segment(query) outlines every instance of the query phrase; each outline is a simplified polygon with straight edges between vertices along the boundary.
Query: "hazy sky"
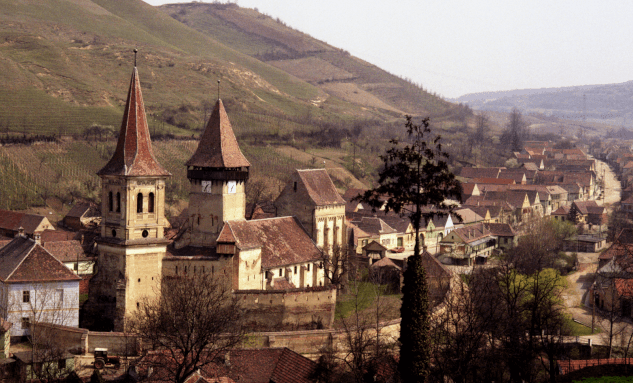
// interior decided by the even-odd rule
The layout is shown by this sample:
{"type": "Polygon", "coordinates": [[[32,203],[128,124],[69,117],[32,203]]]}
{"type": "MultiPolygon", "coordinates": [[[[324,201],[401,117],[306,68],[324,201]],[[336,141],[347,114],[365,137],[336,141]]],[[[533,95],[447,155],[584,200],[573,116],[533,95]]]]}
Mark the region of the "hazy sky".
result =
{"type": "MultiPolygon", "coordinates": [[[[633,79],[633,1],[625,0],[570,1],[554,0],[395,0],[391,1],[361,0],[236,0],[241,7],[254,8],[314,37],[351,53],[394,74],[410,78],[424,87],[445,97],[455,97],[472,92],[626,82],[633,79]]],[[[187,1],[144,0],[153,5],[187,1]]]]}

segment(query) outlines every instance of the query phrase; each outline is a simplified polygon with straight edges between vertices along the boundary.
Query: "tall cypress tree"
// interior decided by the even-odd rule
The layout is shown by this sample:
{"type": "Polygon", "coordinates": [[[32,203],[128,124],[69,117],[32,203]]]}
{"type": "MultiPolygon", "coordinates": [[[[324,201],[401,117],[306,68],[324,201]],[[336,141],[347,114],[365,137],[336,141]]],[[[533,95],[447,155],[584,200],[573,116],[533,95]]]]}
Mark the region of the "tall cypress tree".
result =
{"type": "Polygon", "coordinates": [[[403,297],[401,311],[402,320],[401,324],[399,369],[402,382],[424,382],[429,373],[430,357],[429,334],[429,314],[428,291],[425,272],[420,255],[420,231],[422,220],[428,220],[436,216],[444,216],[453,212],[457,205],[448,201],[449,198],[460,199],[462,188],[447,164],[448,154],[441,149],[440,136],[428,137],[431,133],[429,119],[423,119],[420,125],[414,124],[410,116],[406,116],[406,127],[407,139],[402,143],[396,139],[391,140],[391,147],[381,158],[385,164],[379,175],[379,186],[364,193],[356,199],[368,203],[374,210],[382,208],[387,212],[392,211],[409,218],[415,231],[415,242],[414,255],[409,257],[404,277],[403,297]]]}

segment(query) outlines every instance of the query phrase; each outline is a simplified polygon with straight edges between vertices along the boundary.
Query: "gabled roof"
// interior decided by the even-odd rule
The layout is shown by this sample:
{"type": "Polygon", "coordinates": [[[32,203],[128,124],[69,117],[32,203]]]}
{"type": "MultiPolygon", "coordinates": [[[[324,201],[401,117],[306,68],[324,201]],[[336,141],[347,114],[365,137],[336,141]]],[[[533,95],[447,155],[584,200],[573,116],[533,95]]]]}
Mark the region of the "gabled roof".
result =
{"type": "Polygon", "coordinates": [[[474,195],[479,195],[480,191],[477,185],[477,183],[462,183],[462,190],[463,194],[467,196],[474,195]]]}
{"type": "Polygon", "coordinates": [[[18,236],[0,250],[0,280],[6,283],[33,282],[70,281],[81,279],[44,248],[31,239],[22,236],[18,236]]]}
{"type": "Polygon", "coordinates": [[[373,235],[391,234],[397,232],[397,230],[393,228],[380,218],[376,217],[368,217],[364,216],[357,220],[351,221],[364,232],[373,235]]]}
{"type": "Polygon", "coordinates": [[[551,213],[550,215],[569,215],[570,207],[571,206],[563,205],[565,206],[560,206],[557,210],[551,213]]]}
{"type": "MultiPolygon", "coordinates": [[[[573,203],[572,204],[576,206],[579,212],[584,215],[589,214],[589,208],[592,208],[599,207],[596,201],[573,201],[573,203]]],[[[594,211],[596,210],[591,209],[594,211]]]]}
{"type": "Polygon", "coordinates": [[[92,204],[86,203],[77,203],[66,215],[66,217],[79,218],[83,217],[85,215],[91,211],[94,207],[92,204]]]}
{"type": "Polygon", "coordinates": [[[241,151],[222,101],[218,99],[195,153],[186,163],[186,166],[213,168],[232,168],[249,167],[250,164],[241,151]]]}
{"type": "Polygon", "coordinates": [[[536,163],[532,162],[524,162],[521,166],[527,170],[534,171],[538,171],[539,169],[539,167],[536,163]]]}
{"type": "Polygon", "coordinates": [[[126,106],[115,152],[110,161],[96,174],[101,175],[134,176],[167,176],[172,175],[160,165],[153,154],[150,137],[137,69],[134,67],[127,98],[126,106]]]}
{"type": "Polygon", "coordinates": [[[315,205],[319,206],[337,204],[346,204],[345,200],[340,195],[337,191],[326,169],[297,169],[296,171],[302,184],[303,184],[315,205]]]}
{"type": "Polygon", "coordinates": [[[516,184],[516,180],[509,178],[474,178],[473,182],[481,184],[492,184],[507,185],[516,184]]]}
{"type": "Polygon", "coordinates": [[[386,257],[385,257],[373,263],[370,267],[371,268],[386,267],[390,267],[395,268],[399,270],[401,270],[401,268],[394,263],[390,258],[386,257]]]}
{"type": "Polygon", "coordinates": [[[42,246],[56,258],[62,262],[71,262],[84,261],[88,259],[80,242],[76,240],[69,240],[65,241],[45,242],[42,246]]]}
{"type": "Polygon", "coordinates": [[[420,255],[422,264],[425,269],[427,278],[450,278],[452,275],[451,271],[447,269],[444,265],[439,262],[440,261],[427,251],[423,251],[420,255]]]}
{"type": "Polygon", "coordinates": [[[462,219],[461,223],[466,224],[480,222],[484,220],[484,217],[477,213],[472,209],[468,208],[461,208],[456,210],[455,209],[455,213],[459,214],[462,219]]]}
{"type": "Polygon", "coordinates": [[[271,268],[313,261],[321,259],[322,254],[296,218],[292,217],[274,218],[248,221],[242,220],[226,221],[218,238],[218,243],[233,243],[241,250],[261,248],[261,258],[262,268],[271,268]]]}
{"type": "MultiPolygon", "coordinates": [[[[489,237],[493,235],[482,223],[472,225],[456,229],[452,231],[456,235],[465,243],[469,243],[473,242],[489,237]]],[[[447,240],[445,238],[443,241],[447,240]]]]}
{"type": "Polygon", "coordinates": [[[501,168],[495,168],[497,167],[489,168],[479,168],[465,167],[460,170],[459,177],[475,179],[476,178],[498,178],[499,172],[501,168]]]}
{"type": "MultiPolygon", "coordinates": [[[[212,361],[200,368],[199,375],[209,382],[229,382],[233,381],[243,383],[309,383],[313,381],[310,377],[316,367],[315,362],[285,347],[283,348],[233,349],[229,351],[215,352],[211,354],[202,354],[202,360],[212,361]],[[219,378],[228,378],[232,380],[215,380],[219,378]]],[[[150,380],[162,383],[166,383],[174,379],[168,375],[166,370],[172,368],[173,358],[167,351],[151,351],[138,360],[137,367],[140,373],[145,376],[151,366],[153,371],[150,380]]]]}
{"type": "Polygon", "coordinates": [[[24,228],[24,232],[27,234],[32,235],[40,224],[45,220],[47,221],[47,218],[43,216],[6,210],[0,210],[0,228],[13,231],[17,233],[20,227],[24,228]]]}
{"type": "Polygon", "coordinates": [[[516,233],[508,223],[485,223],[484,225],[493,235],[505,237],[516,236],[516,233]]]}

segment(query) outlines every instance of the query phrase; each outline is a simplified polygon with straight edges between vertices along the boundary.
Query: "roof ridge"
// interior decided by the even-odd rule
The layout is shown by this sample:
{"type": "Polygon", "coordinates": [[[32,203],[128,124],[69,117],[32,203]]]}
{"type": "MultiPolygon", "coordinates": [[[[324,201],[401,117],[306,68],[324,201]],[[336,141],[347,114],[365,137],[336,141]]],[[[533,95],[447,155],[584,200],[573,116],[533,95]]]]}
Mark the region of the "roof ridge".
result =
{"type": "Polygon", "coordinates": [[[7,282],[15,272],[22,264],[24,261],[32,251],[36,244],[36,242],[27,237],[23,237],[26,241],[30,241],[33,242],[30,248],[26,254],[27,255],[23,256],[19,263],[15,266],[11,272],[5,279],[7,282]]]}

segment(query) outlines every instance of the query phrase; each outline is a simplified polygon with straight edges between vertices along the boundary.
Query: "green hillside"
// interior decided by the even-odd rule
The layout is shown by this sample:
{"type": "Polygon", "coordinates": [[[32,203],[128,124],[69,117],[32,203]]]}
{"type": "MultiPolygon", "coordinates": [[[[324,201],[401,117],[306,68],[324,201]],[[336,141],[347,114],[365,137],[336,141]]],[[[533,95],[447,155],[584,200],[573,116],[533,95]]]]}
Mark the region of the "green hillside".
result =
{"type": "Polygon", "coordinates": [[[193,149],[181,139],[198,137],[219,92],[241,145],[253,166],[253,179],[262,179],[273,195],[294,168],[322,166],[325,160],[339,188],[371,182],[387,141],[402,131],[404,114],[431,116],[436,128],[460,140],[466,136],[465,123],[473,124],[471,110],[451,104],[394,75],[287,26],[280,21],[236,5],[191,3],[155,8],[139,0],[0,0],[0,141],[4,144],[38,135],[55,136],[55,144],[5,146],[0,152],[0,172],[6,175],[0,186],[5,208],[14,209],[46,204],[50,197],[67,203],[76,198],[98,199],[98,179],[93,175],[111,153],[120,122],[134,59],[133,49],[138,48],[138,66],[149,125],[160,158],[174,175],[169,187],[174,199],[187,195],[183,164],[193,149]],[[179,140],[165,142],[174,134],[179,140]],[[100,160],[84,161],[97,155],[100,160]]]}

